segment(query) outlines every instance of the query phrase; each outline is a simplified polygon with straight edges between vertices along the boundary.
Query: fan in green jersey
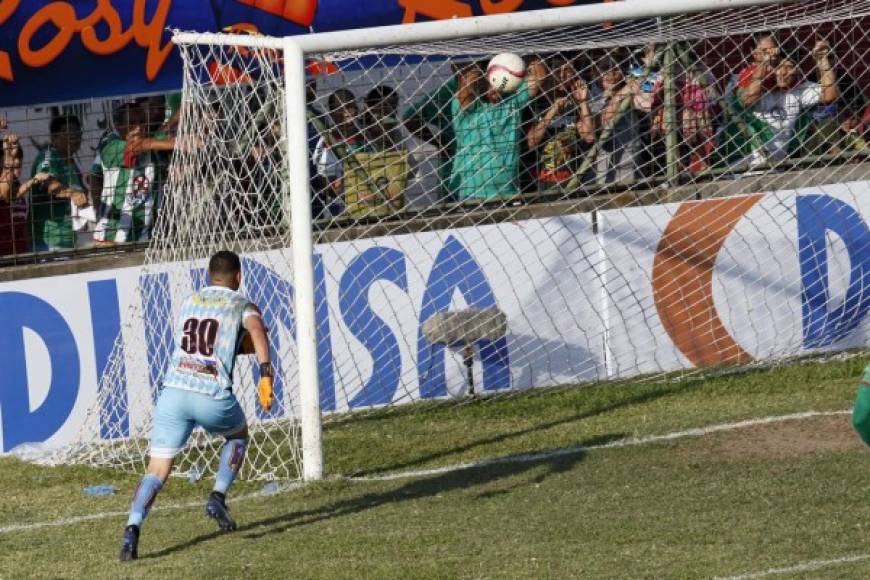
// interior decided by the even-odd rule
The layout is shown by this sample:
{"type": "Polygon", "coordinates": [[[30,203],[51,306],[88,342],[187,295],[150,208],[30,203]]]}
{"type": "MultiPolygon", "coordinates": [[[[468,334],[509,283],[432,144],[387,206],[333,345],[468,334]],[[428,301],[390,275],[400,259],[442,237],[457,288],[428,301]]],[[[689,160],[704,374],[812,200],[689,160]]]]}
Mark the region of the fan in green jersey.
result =
{"type": "Polygon", "coordinates": [[[70,198],[75,196],[79,204],[87,205],[81,174],[74,159],[82,143],[82,132],[80,120],[74,116],[61,116],[52,119],[50,125],[51,143],[40,151],[32,167],[32,180],[28,182],[28,186],[32,185],[30,202],[32,210],[33,222],[34,249],[43,251],[72,248],[74,239],[72,223],[70,198]]]}
{"type": "Polygon", "coordinates": [[[102,186],[100,216],[94,236],[99,242],[118,243],[130,241],[145,241],[149,239],[154,207],[156,184],[156,165],[154,157],[150,151],[133,154],[130,146],[141,137],[143,121],[141,109],[132,103],[125,103],[119,108],[117,126],[121,135],[111,137],[102,145],[94,164],[94,172],[102,175],[102,186]]]}

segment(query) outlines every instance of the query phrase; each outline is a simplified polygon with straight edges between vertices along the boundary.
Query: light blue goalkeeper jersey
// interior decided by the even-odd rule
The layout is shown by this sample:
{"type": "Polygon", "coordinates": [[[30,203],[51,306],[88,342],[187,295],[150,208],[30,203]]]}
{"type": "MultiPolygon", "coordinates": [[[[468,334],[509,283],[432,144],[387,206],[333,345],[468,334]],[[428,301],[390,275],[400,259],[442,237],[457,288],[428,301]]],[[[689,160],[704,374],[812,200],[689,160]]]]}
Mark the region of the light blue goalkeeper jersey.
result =
{"type": "Polygon", "coordinates": [[[188,390],[220,399],[231,396],[233,369],[243,328],[242,324],[245,317],[251,314],[258,314],[257,309],[240,293],[224,287],[209,286],[189,296],[183,303],[175,333],[175,345],[170,367],[163,381],[164,386],[188,390]]]}

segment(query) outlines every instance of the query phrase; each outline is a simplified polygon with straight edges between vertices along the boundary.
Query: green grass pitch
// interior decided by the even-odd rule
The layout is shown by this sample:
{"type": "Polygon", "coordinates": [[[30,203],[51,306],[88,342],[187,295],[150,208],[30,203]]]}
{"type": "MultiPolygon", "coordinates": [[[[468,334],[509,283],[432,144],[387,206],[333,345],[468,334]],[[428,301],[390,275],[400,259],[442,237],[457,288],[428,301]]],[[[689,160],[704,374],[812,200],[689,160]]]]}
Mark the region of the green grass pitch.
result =
{"type": "Polygon", "coordinates": [[[621,447],[575,450],[628,438],[659,435],[700,427],[807,411],[838,411],[850,408],[865,358],[805,364],[703,380],[591,386],[544,394],[356,418],[328,426],[325,434],[327,481],[271,495],[259,495],[262,483],[239,483],[233,490],[229,504],[241,528],[233,534],[219,534],[202,509],[211,481],[170,480],[143,529],[139,562],[117,563],[120,538],[136,475],[78,467],[41,468],[10,458],[0,458],[0,578],[194,578],[713,578],[794,567],[789,578],[870,578],[870,451],[858,443],[846,414],[811,417],[621,447]],[[110,482],[119,492],[106,498],[85,495],[84,486],[110,482]],[[541,452],[536,460],[509,460],[475,467],[474,462],[541,452]],[[414,475],[409,472],[470,463],[468,467],[414,475]],[[382,476],[394,473],[406,474],[394,480],[382,476]]]}

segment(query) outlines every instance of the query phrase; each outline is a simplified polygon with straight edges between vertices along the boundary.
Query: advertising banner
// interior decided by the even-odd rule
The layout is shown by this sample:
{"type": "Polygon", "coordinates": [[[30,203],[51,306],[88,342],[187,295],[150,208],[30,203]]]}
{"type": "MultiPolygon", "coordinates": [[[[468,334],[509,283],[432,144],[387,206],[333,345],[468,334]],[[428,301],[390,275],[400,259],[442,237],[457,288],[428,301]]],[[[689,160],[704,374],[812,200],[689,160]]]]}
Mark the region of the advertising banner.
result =
{"type": "Polygon", "coordinates": [[[181,87],[181,61],[170,40],[172,29],[202,32],[237,31],[274,36],[283,36],[512,12],[593,3],[599,0],[438,0],[204,0],[0,0],[0,107],[8,107],[177,90],[181,87]]]}
{"type": "Polygon", "coordinates": [[[608,350],[610,376],[621,377],[647,373],[774,359],[834,347],[838,350],[867,345],[870,334],[866,313],[870,303],[870,232],[866,224],[870,211],[870,186],[864,181],[769,194],[733,197],[600,212],[601,234],[608,267],[604,285],[609,307],[608,350]]]}
{"type": "MultiPolygon", "coordinates": [[[[856,182],[802,190],[598,212],[595,223],[589,213],[315,246],[315,300],[322,410],[328,412],[464,395],[467,386],[461,352],[425,341],[422,324],[436,313],[472,307],[501,309],[508,321],[506,337],[477,344],[474,381],[482,392],[534,388],[765,359],[866,345],[870,328],[865,316],[870,305],[870,182],[856,182]]],[[[175,266],[143,272],[134,268],[0,284],[0,452],[25,443],[65,444],[79,432],[87,410],[97,405],[99,382],[121,332],[124,368],[110,414],[124,425],[136,425],[147,412],[161,375],[159,350],[170,346],[174,313],[184,295],[205,282],[200,264],[186,276],[175,266]],[[137,287],[166,288],[142,305],[137,287]],[[143,314],[135,320],[128,317],[133,305],[143,314]]],[[[257,282],[246,294],[264,310],[282,366],[284,415],[296,395],[293,277],[282,249],[243,256],[244,277],[257,282]]],[[[254,385],[249,366],[241,366],[236,380],[254,385]]],[[[254,413],[254,389],[240,389],[252,396],[242,404],[254,413]]]]}

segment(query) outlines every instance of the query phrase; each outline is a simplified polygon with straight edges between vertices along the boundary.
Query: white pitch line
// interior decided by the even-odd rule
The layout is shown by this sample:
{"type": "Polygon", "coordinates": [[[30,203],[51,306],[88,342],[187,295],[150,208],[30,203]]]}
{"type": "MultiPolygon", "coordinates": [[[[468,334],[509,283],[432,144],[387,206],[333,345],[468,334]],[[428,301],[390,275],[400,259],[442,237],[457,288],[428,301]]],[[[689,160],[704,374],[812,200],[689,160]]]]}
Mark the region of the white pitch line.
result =
{"type": "Polygon", "coordinates": [[[719,580],[752,580],[775,575],[799,573],[803,572],[812,571],[831,566],[862,561],[870,559],[870,554],[858,554],[834,559],[822,560],[813,560],[787,567],[769,569],[765,571],[744,574],[716,579],[719,580]]]}
{"type": "Polygon", "coordinates": [[[625,438],[597,445],[570,447],[548,452],[515,455],[430,469],[398,472],[381,475],[350,477],[351,481],[383,481],[439,475],[456,471],[509,463],[519,463],[534,462],[599,450],[628,447],[702,436],[720,432],[725,432],[744,428],[811,418],[851,414],[851,409],[826,412],[811,411],[779,416],[772,416],[679,431],[658,435],[625,438]]]}
{"type": "MultiPolygon", "coordinates": [[[[819,417],[833,416],[849,414],[851,410],[824,412],[812,411],[776,416],[771,416],[684,430],[658,435],[625,438],[598,445],[568,447],[553,451],[509,456],[430,469],[406,471],[381,475],[341,478],[353,482],[389,481],[393,480],[418,478],[499,464],[535,462],[592,451],[636,446],[700,436],[758,426],[819,417]]],[[[117,512],[102,512],[42,522],[16,524],[0,527],[0,535],[13,532],[26,531],[50,527],[70,526],[81,523],[129,515],[127,511],[117,512]]],[[[200,507],[204,504],[200,501],[179,504],[157,505],[151,512],[176,510],[200,507]]],[[[233,504],[270,495],[259,492],[233,497],[233,504]]],[[[294,482],[286,485],[282,485],[276,493],[281,493],[299,488],[303,484],[294,482]]]]}
{"type": "MultiPolygon", "coordinates": [[[[0,527],[0,534],[22,531],[28,531],[41,528],[73,525],[86,522],[130,515],[128,511],[103,512],[66,518],[44,522],[38,522],[26,524],[17,524],[0,527]]],[[[302,483],[293,482],[282,486],[275,492],[267,493],[259,492],[243,495],[233,498],[233,503],[260,497],[264,497],[300,488],[302,483]]],[[[150,512],[165,511],[171,511],[192,508],[204,507],[204,501],[200,501],[177,504],[159,505],[153,508],[150,512]]]]}
{"type": "MultiPolygon", "coordinates": [[[[129,515],[129,512],[99,512],[92,514],[61,519],[45,522],[38,522],[27,524],[17,524],[0,527],[0,534],[22,531],[26,531],[48,527],[73,525],[84,522],[122,516],[123,515],[129,515]]],[[[168,506],[162,509],[168,509],[168,506]]]]}

